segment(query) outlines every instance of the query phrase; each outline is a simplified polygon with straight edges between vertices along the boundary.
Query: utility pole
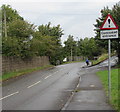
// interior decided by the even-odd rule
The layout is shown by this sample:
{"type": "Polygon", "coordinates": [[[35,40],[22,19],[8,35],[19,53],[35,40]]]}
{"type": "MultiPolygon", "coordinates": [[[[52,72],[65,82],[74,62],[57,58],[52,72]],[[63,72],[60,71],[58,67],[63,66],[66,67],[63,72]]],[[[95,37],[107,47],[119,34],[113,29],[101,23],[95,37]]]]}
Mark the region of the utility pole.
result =
{"type": "Polygon", "coordinates": [[[78,52],[77,51],[79,39],[80,38],[76,37],[77,41],[76,42],[76,61],[78,61],[78,52]]]}
{"type": "Polygon", "coordinates": [[[71,62],[72,60],[72,45],[71,47],[71,62]]]}
{"type": "Polygon", "coordinates": [[[5,5],[4,7],[4,27],[5,37],[7,37],[7,31],[6,18],[6,14],[5,5]]]}

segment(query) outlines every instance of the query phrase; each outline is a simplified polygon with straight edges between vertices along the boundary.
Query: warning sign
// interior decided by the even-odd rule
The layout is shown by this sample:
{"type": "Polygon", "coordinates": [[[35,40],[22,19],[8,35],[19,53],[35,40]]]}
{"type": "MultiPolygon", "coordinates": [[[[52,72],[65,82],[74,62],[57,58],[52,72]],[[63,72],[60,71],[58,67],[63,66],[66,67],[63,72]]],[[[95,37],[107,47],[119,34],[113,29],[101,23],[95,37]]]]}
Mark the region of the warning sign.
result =
{"type": "Polygon", "coordinates": [[[101,38],[102,39],[111,39],[118,38],[118,30],[102,30],[101,32],[100,30],[101,38]]]}
{"type": "Polygon", "coordinates": [[[107,30],[110,29],[108,30],[113,29],[118,29],[118,27],[115,22],[111,15],[109,13],[101,27],[99,28],[102,30],[107,30]]]}

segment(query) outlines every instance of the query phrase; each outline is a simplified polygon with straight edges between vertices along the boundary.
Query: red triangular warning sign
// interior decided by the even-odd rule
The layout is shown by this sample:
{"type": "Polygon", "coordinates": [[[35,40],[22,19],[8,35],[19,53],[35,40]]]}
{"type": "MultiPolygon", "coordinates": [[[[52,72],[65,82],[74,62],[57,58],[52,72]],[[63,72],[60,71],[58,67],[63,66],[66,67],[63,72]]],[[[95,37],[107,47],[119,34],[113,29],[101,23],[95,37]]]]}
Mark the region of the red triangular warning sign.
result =
{"type": "Polygon", "coordinates": [[[104,21],[101,27],[99,28],[102,30],[107,30],[114,29],[118,29],[118,27],[114,20],[110,14],[108,14],[108,15],[104,21]]]}

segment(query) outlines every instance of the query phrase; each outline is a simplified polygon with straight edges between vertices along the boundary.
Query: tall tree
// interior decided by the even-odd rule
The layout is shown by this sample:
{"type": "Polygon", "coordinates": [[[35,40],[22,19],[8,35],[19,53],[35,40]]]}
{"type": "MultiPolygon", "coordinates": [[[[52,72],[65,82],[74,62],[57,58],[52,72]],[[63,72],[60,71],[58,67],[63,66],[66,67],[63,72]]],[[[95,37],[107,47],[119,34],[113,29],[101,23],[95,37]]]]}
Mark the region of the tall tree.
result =
{"type": "MultiPolygon", "coordinates": [[[[99,49],[101,52],[102,53],[107,50],[108,46],[108,41],[106,40],[101,40],[100,37],[100,29],[99,29],[105,19],[105,17],[106,17],[108,13],[110,13],[116,22],[119,28],[119,38],[120,36],[120,13],[119,15],[120,9],[120,5],[116,4],[117,5],[114,5],[112,9],[107,8],[109,7],[103,7],[105,8],[101,10],[101,17],[97,19],[96,20],[96,24],[94,26],[96,27],[95,32],[96,30],[96,35],[95,39],[97,43],[97,44],[99,47],[99,49]]],[[[118,46],[119,42],[118,44],[118,39],[113,39],[112,42],[112,51],[117,50],[118,53],[118,46]]]]}
{"type": "Polygon", "coordinates": [[[38,38],[36,38],[43,42],[44,46],[45,48],[46,46],[46,50],[45,55],[49,56],[50,60],[50,61],[52,64],[56,64],[57,59],[58,60],[62,60],[63,56],[61,55],[64,55],[59,53],[61,49],[62,45],[61,47],[61,36],[63,35],[63,31],[61,27],[60,29],[60,25],[55,26],[51,26],[51,25],[50,21],[49,23],[45,25],[41,25],[38,27],[38,31],[41,36],[38,35],[38,38]],[[59,56],[56,55],[60,54],[59,55],[59,56]]]}
{"type": "Polygon", "coordinates": [[[29,24],[27,21],[19,20],[15,20],[11,22],[8,24],[8,36],[15,37],[17,37],[23,39],[23,40],[29,38],[30,34],[33,34],[34,32],[35,26],[33,24],[29,24]]]}
{"type": "Polygon", "coordinates": [[[70,55],[75,56],[76,56],[77,47],[76,46],[76,42],[71,34],[70,36],[69,34],[67,41],[64,42],[65,46],[64,48],[66,56],[72,56],[70,55]],[[72,54],[71,55],[71,53],[72,53],[72,54]]]}
{"type": "Polygon", "coordinates": [[[29,40],[29,35],[33,33],[34,31],[34,25],[32,24],[27,23],[29,22],[24,21],[24,19],[20,16],[16,10],[12,9],[10,5],[4,5],[1,7],[2,11],[2,24],[3,22],[2,27],[2,35],[3,39],[2,37],[3,42],[2,40],[3,55],[10,56],[18,56],[23,58],[28,57],[29,57],[34,54],[32,53],[34,52],[30,51],[30,42],[28,42],[29,40]]]}
{"type": "Polygon", "coordinates": [[[18,12],[9,5],[3,5],[1,6],[2,14],[2,25],[3,29],[2,27],[3,31],[2,29],[2,35],[5,36],[5,33],[7,33],[8,23],[12,22],[12,21],[20,19],[18,20],[24,20],[18,13],[18,12]],[[6,29],[6,32],[5,31],[6,29]]]}

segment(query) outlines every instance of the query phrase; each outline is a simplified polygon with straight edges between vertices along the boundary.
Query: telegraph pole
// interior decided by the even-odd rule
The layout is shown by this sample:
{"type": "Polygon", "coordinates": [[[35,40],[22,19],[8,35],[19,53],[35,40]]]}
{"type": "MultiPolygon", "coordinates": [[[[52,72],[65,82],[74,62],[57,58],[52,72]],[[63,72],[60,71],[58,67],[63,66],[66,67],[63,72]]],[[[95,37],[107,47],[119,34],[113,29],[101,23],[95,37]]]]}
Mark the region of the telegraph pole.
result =
{"type": "Polygon", "coordinates": [[[6,14],[5,5],[4,7],[4,27],[5,37],[7,37],[7,31],[6,18],[6,14]]]}
{"type": "Polygon", "coordinates": [[[71,62],[72,60],[72,45],[71,47],[71,62]]]}

